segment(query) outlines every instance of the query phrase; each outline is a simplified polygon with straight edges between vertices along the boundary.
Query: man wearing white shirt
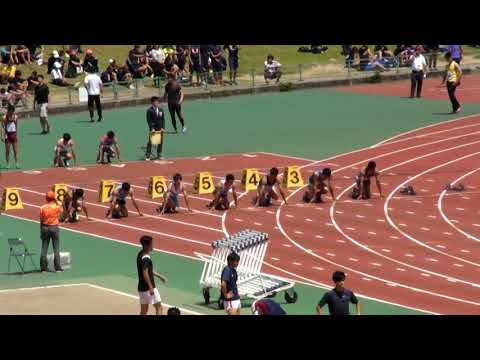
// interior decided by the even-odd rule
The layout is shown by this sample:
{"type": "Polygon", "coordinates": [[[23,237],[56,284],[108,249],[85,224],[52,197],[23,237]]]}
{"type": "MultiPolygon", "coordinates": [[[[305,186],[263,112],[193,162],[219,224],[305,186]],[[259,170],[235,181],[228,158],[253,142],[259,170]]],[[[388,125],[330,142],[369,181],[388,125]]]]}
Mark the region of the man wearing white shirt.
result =
{"type": "Polygon", "coordinates": [[[421,93],[423,82],[424,77],[426,77],[427,67],[427,63],[425,57],[421,53],[422,50],[420,46],[416,46],[415,52],[410,58],[410,62],[412,71],[411,76],[411,89],[410,98],[414,98],[416,93],[416,98],[421,98],[421,93]]]}
{"type": "Polygon", "coordinates": [[[282,76],[281,67],[282,66],[278,61],[274,60],[274,59],[273,55],[268,55],[266,60],[264,64],[264,75],[265,81],[268,85],[270,79],[276,79],[277,84],[282,76]]]}
{"type": "Polygon", "coordinates": [[[94,122],[94,102],[96,107],[98,116],[98,122],[102,121],[102,108],[101,104],[100,97],[103,93],[103,87],[102,82],[100,76],[96,73],[92,67],[87,67],[86,72],[87,70],[88,74],[85,78],[84,83],[87,90],[88,96],[88,108],[90,115],[91,122],[94,122]]]}

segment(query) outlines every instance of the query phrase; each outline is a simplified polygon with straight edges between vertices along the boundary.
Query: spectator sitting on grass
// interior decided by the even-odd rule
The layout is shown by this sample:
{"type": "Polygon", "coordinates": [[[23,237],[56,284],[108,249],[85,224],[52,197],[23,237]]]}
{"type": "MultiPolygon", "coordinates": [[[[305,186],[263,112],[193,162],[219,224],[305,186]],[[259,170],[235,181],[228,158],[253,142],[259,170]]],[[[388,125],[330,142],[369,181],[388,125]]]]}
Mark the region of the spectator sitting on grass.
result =
{"type": "Polygon", "coordinates": [[[31,55],[29,49],[24,45],[17,45],[15,49],[15,51],[17,58],[19,64],[32,64],[31,55]]]}
{"type": "Polygon", "coordinates": [[[8,46],[1,46],[0,49],[0,64],[8,64],[10,59],[10,55],[8,46]]]}
{"type": "Polygon", "coordinates": [[[368,64],[370,59],[371,59],[372,55],[368,46],[369,45],[363,45],[358,49],[359,53],[360,61],[360,67],[359,65],[360,70],[365,70],[368,64]]]}
{"type": "Polygon", "coordinates": [[[37,71],[32,71],[31,75],[27,78],[28,86],[27,85],[27,90],[34,90],[36,86],[40,85],[39,84],[37,71]]]}
{"type": "Polygon", "coordinates": [[[141,51],[139,45],[135,45],[133,50],[131,50],[127,59],[127,63],[130,71],[134,78],[144,78],[151,69],[148,65],[145,53],[141,51]]]}
{"type": "Polygon", "coordinates": [[[153,72],[154,77],[156,78],[162,76],[163,76],[164,67],[165,55],[163,49],[161,49],[160,45],[154,45],[152,50],[151,51],[151,59],[149,60],[149,64],[153,72]]]}
{"type": "Polygon", "coordinates": [[[9,63],[16,65],[19,64],[18,58],[16,52],[14,48],[14,45],[10,45],[8,46],[9,58],[9,63]]]}
{"type": "Polygon", "coordinates": [[[1,88],[0,91],[0,109],[2,109],[2,112],[6,112],[5,108],[6,109],[9,103],[11,103],[11,96],[7,91],[5,88],[1,88]]]}
{"type": "Polygon", "coordinates": [[[177,67],[175,59],[175,55],[174,53],[170,54],[170,52],[166,57],[164,63],[164,76],[167,78],[171,78],[175,80],[176,80],[178,76],[179,70],[178,65],[177,67]]]}
{"type": "Polygon", "coordinates": [[[54,63],[59,59],[59,55],[57,50],[53,50],[47,61],[47,74],[50,74],[53,68],[54,63]]]}
{"type": "Polygon", "coordinates": [[[15,84],[17,90],[22,91],[26,91],[28,86],[28,82],[24,79],[20,76],[22,76],[22,72],[20,70],[16,70],[13,78],[9,79],[9,84],[15,84]]]}
{"type": "Polygon", "coordinates": [[[42,65],[43,63],[43,49],[42,45],[26,45],[30,53],[30,56],[32,60],[32,62],[34,62],[38,65],[42,65]]]}
{"type": "Polygon", "coordinates": [[[390,51],[386,45],[376,45],[374,48],[374,54],[378,56],[378,58],[389,57],[393,57],[393,53],[390,51]]]}
{"type": "Polygon", "coordinates": [[[65,76],[67,78],[74,78],[76,77],[83,72],[83,69],[80,58],[78,56],[76,51],[74,50],[70,50],[70,55],[65,76]]]}
{"type": "Polygon", "coordinates": [[[77,53],[82,54],[80,53],[84,53],[83,52],[81,48],[81,45],[70,45],[69,51],[71,52],[73,50],[77,53]]]}
{"type": "Polygon", "coordinates": [[[116,81],[116,74],[113,67],[109,65],[104,72],[102,72],[101,76],[101,80],[104,85],[107,86],[116,81]]]}
{"type": "Polygon", "coordinates": [[[121,66],[117,69],[116,78],[117,76],[117,81],[128,87],[132,90],[135,88],[133,84],[133,81],[131,73],[130,73],[127,65],[126,64],[122,66],[121,66]]]}
{"type": "Polygon", "coordinates": [[[93,54],[93,50],[91,49],[87,49],[85,53],[85,56],[83,60],[82,66],[84,70],[86,70],[88,66],[89,67],[93,69],[93,72],[98,72],[99,70],[98,64],[98,60],[93,54]]]}
{"type": "Polygon", "coordinates": [[[52,83],[58,86],[66,87],[67,86],[71,86],[64,78],[62,68],[62,66],[60,62],[55,62],[53,68],[51,72],[52,83]]]}
{"type": "Polygon", "coordinates": [[[267,59],[264,64],[264,77],[266,84],[269,84],[269,80],[277,79],[276,80],[277,84],[278,83],[282,75],[281,69],[281,65],[278,61],[274,60],[274,56],[270,54],[270,55],[267,56],[267,59]]]}

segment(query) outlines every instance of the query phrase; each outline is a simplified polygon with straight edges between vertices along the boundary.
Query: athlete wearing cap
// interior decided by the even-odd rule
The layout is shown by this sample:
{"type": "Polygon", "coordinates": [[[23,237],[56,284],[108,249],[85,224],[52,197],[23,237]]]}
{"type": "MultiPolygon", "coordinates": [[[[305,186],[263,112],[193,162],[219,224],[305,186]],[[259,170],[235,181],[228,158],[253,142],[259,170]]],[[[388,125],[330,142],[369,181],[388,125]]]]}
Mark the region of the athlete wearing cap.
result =
{"type": "Polygon", "coordinates": [[[47,255],[50,241],[51,239],[54,253],[54,263],[55,271],[59,272],[63,271],[60,264],[59,234],[59,221],[62,211],[62,207],[57,204],[55,200],[55,194],[52,190],[46,193],[46,199],[47,203],[40,208],[40,236],[42,241],[42,245],[40,261],[40,268],[42,272],[47,272],[47,255]]]}

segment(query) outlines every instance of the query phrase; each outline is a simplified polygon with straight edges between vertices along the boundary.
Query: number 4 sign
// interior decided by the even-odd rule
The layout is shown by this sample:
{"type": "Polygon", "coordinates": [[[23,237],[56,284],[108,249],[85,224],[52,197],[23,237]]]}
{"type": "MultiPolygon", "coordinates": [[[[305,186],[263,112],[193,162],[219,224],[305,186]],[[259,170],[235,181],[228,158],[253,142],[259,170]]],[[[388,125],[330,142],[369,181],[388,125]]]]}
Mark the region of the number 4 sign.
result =
{"type": "Polygon", "coordinates": [[[260,182],[260,175],[257,169],[251,168],[247,169],[244,169],[242,173],[241,186],[241,190],[244,191],[256,190],[259,182],[260,182]]]}

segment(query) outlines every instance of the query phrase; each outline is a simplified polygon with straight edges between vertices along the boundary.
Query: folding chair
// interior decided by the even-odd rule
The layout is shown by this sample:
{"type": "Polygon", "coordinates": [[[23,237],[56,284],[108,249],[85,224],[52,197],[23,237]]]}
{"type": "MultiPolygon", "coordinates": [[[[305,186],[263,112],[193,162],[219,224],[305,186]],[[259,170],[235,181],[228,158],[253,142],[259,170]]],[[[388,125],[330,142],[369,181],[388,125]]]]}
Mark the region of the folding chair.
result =
{"type": "Polygon", "coordinates": [[[25,266],[26,258],[29,257],[31,261],[33,267],[36,271],[37,269],[34,263],[33,258],[34,253],[28,251],[26,247],[25,242],[20,238],[8,238],[8,244],[10,248],[9,260],[8,265],[8,272],[10,273],[11,258],[14,256],[24,275],[25,271],[25,266]],[[23,258],[23,263],[18,259],[19,257],[23,258]]]}

